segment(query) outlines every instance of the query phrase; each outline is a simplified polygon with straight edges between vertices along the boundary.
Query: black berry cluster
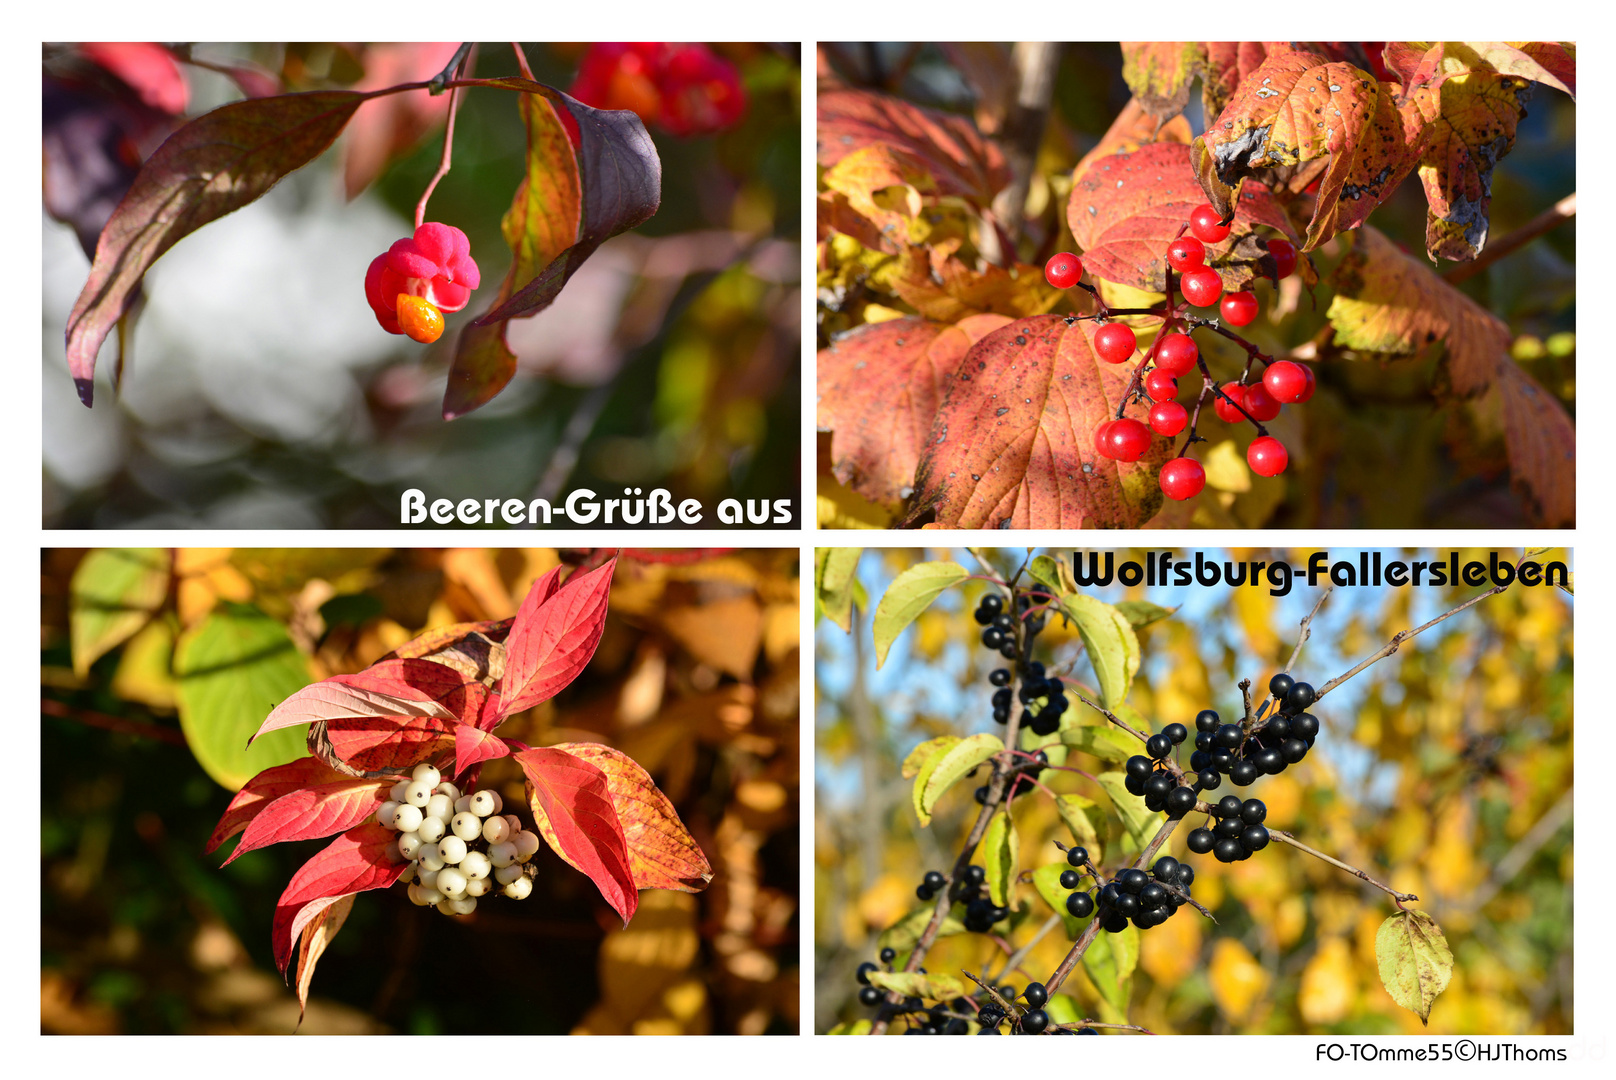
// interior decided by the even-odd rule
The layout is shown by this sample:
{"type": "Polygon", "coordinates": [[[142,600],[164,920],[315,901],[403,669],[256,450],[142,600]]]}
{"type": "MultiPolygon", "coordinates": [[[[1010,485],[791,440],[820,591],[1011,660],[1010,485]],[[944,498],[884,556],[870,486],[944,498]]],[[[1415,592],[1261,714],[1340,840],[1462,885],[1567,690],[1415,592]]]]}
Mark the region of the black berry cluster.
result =
{"type": "Polygon", "coordinates": [[[1237,796],[1228,795],[1211,809],[1217,824],[1212,828],[1196,828],[1187,838],[1187,849],[1197,854],[1212,853],[1219,862],[1231,863],[1245,860],[1268,845],[1271,837],[1262,823],[1266,818],[1266,806],[1257,799],[1240,800],[1237,796]]]}
{"type": "Polygon", "coordinates": [[[985,870],[981,866],[971,865],[966,870],[955,899],[966,904],[965,926],[968,932],[979,933],[989,932],[995,924],[1008,918],[1010,914],[1009,908],[993,904],[985,884],[985,870]]]}
{"type": "Polygon", "coordinates": [[[1151,736],[1146,743],[1147,756],[1135,755],[1125,765],[1125,787],[1132,794],[1144,797],[1146,809],[1155,812],[1165,811],[1175,819],[1193,810],[1197,803],[1196,791],[1200,788],[1189,786],[1183,776],[1166,761],[1175,747],[1187,740],[1188,732],[1183,724],[1174,723],[1166,726],[1161,733],[1151,736]]]}
{"type": "Polygon", "coordinates": [[[983,597],[974,613],[975,620],[984,627],[981,638],[983,646],[1014,662],[1021,686],[1012,690],[1013,675],[1009,668],[998,668],[989,673],[989,682],[996,687],[992,697],[994,721],[1007,725],[1017,704],[1021,705],[1020,725],[1040,735],[1049,735],[1058,730],[1061,716],[1068,706],[1062,681],[1057,677],[1047,677],[1043,664],[1029,659],[1035,639],[1045,626],[1046,618],[1042,610],[1029,614],[1035,603],[1047,602],[1047,595],[1023,593],[1016,595],[1016,614],[1006,610],[1001,594],[990,592],[983,597]],[[1019,621],[1022,636],[1018,646],[1016,628],[1019,621]]]}
{"type": "Polygon", "coordinates": [[[1203,791],[1217,788],[1220,775],[1227,775],[1236,786],[1248,786],[1262,775],[1276,775],[1305,758],[1320,730],[1319,718],[1305,711],[1317,697],[1312,686],[1282,673],[1271,678],[1270,689],[1279,707],[1256,723],[1248,736],[1238,724],[1223,724],[1213,710],[1205,710],[1196,717],[1197,735],[1189,766],[1199,774],[1199,786],[1203,791]]]}
{"type": "MultiPolygon", "coordinates": [[[[1194,869],[1170,856],[1164,856],[1155,863],[1151,873],[1135,868],[1126,869],[1100,888],[1095,899],[1096,918],[1100,919],[1102,928],[1111,933],[1121,932],[1131,921],[1138,929],[1148,929],[1164,922],[1188,901],[1190,887],[1194,879],[1194,869]]],[[[1073,903],[1069,898],[1067,910],[1072,911],[1073,903]]]]}

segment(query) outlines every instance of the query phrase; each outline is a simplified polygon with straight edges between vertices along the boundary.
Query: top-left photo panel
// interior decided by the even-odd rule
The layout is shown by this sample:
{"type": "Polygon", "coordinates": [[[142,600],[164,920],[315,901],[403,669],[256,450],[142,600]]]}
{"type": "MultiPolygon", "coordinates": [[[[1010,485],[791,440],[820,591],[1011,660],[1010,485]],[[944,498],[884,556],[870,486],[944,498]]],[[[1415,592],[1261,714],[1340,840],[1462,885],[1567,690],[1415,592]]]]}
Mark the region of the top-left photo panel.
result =
{"type": "Polygon", "coordinates": [[[42,520],[44,528],[789,528],[801,526],[801,47],[794,43],[95,43],[43,44],[42,520]]]}

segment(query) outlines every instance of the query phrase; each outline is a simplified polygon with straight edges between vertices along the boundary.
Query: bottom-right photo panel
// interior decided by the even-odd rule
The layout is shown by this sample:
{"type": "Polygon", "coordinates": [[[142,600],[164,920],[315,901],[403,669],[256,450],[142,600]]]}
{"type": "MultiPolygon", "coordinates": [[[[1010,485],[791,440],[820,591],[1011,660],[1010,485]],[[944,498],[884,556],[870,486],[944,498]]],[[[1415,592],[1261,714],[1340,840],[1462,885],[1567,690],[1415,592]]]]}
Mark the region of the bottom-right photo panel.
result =
{"type": "Polygon", "coordinates": [[[1573,552],[1568,549],[964,549],[824,548],[815,552],[815,1032],[829,1034],[1039,1034],[1561,1035],[1573,1033],[1573,552]]]}

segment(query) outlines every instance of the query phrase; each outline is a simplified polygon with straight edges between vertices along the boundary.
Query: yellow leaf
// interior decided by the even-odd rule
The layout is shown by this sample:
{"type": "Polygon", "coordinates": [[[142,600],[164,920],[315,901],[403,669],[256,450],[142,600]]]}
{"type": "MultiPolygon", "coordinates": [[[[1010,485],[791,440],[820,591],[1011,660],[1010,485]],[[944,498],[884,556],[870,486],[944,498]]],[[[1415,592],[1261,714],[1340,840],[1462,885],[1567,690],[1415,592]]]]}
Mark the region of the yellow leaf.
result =
{"type": "Polygon", "coordinates": [[[1351,949],[1343,938],[1331,937],[1321,941],[1313,957],[1302,973],[1298,1002],[1303,1018],[1312,1026],[1326,1026],[1340,1022],[1350,1012],[1358,991],[1358,981],[1351,949]]]}
{"type": "Polygon", "coordinates": [[[1202,918],[1190,908],[1186,908],[1178,915],[1141,936],[1139,965],[1160,985],[1176,986],[1193,971],[1199,968],[1202,942],[1202,918]]]}
{"type": "Polygon", "coordinates": [[[1270,979],[1266,970],[1262,968],[1243,945],[1233,939],[1224,938],[1215,943],[1209,974],[1216,1003],[1226,1019],[1232,1024],[1239,1025],[1250,1019],[1255,1005],[1267,989],[1270,979]]]}
{"type": "Polygon", "coordinates": [[[1204,456],[1202,462],[1208,485],[1219,490],[1243,494],[1252,488],[1251,476],[1243,454],[1233,439],[1226,439],[1214,445],[1204,456]]]}

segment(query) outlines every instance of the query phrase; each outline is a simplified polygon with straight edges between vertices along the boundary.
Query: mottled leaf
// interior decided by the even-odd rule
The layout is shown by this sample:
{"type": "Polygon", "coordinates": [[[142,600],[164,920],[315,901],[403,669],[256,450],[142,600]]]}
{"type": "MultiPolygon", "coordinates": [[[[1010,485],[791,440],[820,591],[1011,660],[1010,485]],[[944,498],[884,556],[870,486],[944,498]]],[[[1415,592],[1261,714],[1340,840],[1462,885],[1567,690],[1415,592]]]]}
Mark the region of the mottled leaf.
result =
{"type": "Polygon", "coordinates": [[[1019,872],[1019,841],[1014,823],[1008,808],[1003,808],[990,822],[982,840],[981,854],[990,896],[996,906],[1010,907],[1011,892],[1019,872]]]}
{"type": "Polygon", "coordinates": [[[1135,630],[1141,629],[1153,623],[1172,616],[1179,608],[1168,608],[1146,601],[1126,599],[1117,602],[1114,606],[1135,630]]]}
{"type": "Polygon", "coordinates": [[[295,727],[249,742],[265,714],[309,682],[308,664],[283,625],[248,605],[225,603],[179,638],[175,653],[176,692],[182,729],[198,762],[216,782],[234,791],[260,771],[304,756],[304,732],[295,727]]]}
{"type": "Polygon", "coordinates": [[[102,343],[124,312],[129,299],[150,266],[185,235],[261,197],[283,177],[319,155],[336,138],[366,96],[349,91],[324,91],[248,100],[225,105],[185,125],[168,138],[146,162],[102,232],[88,279],[67,322],[67,359],[81,399],[87,407],[92,403],[94,367],[102,343]]]}
{"type": "Polygon", "coordinates": [[[1447,986],[1451,977],[1454,959],[1441,929],[1429,915],[1420,910],[1402,910],[1386,919],[1377,930],[1375,945],[1380,977],[1387,992],[1397,1003],[1418,1015],[1426,1025],[1435,999],[1447,986]]]}
{"type": "Polygon", "coordinates": [[[851,632],[851,612],[856,571],[862,548],[841,548],[820,548],[816,550],[816,594],[822,613],[845,632],[851,632]]]}
{"type": "Polygon", "coordinates": [[[74,673],[84,676],[97,659],[134,636],[163,605],[168,590],[170,562],[168,551],[152,548],[114,548],[89,551],[75,570],[70,585],[70,633],[74,673]]]}
{"type": "Polygon", "coordinates": [[[1142,799],[1129,793],[1125,786],[1125,774],[1121,772],[1105,772],[1096,778],[1109,797],[1122,820],[1134,852],[1143,850],[1158,829],[1163,818],[1160,814],[1146,810],[1142,799]]]}
{"type": "Polygon", "coordinates": [[[608,791],[622,831],[635,887],[697,892],[704,890],[713,878],[712,866],[666,796],[643,767],[619,750],[597,743],[561,743],[548,748],[570,754],[597,767],[606,778],[608,791]]]}
{"type": "MultiPolygon", "coordinates": [[[[1138,463],[1120,463],[1100,456],[1093,447],[1093,428],[1115,415],[1130,373],[1100,360],[1092,348],[1093,321],[1070,323],[1060,316],[1050,315],[1015,321],[985,336],[967,353],[951,381],[918,466],[913,521],[930,512],[940,526],[964,528],[1036,528],[1137,527],[1152,516],[1163,501],[1155,474],[1171,452],[1169,441],[1159,439],[1138,463]]],[[[1143,407],[1132,406],[1131,415],[1143,416],[1143,407]]]]}
{"type": "Polygon", "coordinates": [[[456,732],[463,725],[435,716],[405,715],[378,715],[335,719],[319,723],[323,743],[311,743],[311,750],[320,745],[329,752],[330,764],[339,763],[361,776],[397,778],[395,774],[407,772],[417,764],[427,762],[446,771],[454,761],[457,747],[456,732]]]}
{"type": "Polygon", "coordinates": [[[906,569],[895,578],[876,607],[872,628],[878,668],[882,665],[894,639],[946,589],[969,576],[964,568],[950,561],[917,564],[906,569]]]}
{"type": "Polygon", "coordinates": [[[989,733],[979,733],[963,739],[927,761],[918,774],[915,784],[915,808],[922,826],[929,825],[931,814],[938,800],[957,781],[1004,749],[1004,743],[996,736],[989,733]]]}
{"type": "Polygon", "coordinates": [[[914,779],[937,757],[961,741],[961,736],[943,735],[925,741],[916,746],[905,758],[900,769],[900,775],[906,780],[914,779]]]}
{"type": "Polygon", "coordinates": [[[1142,752],[1142,745],[1131,736],[1107,723],[1099,724],[1082,724],[1063,728],[1060,733],[1063,744],[1106,761],[1122,762],[1142,752]]]}
{"type": "Polygon", "coordinates": [[[297,968],[296,989],[300,1007],[299,1025],[305,1016],[308,997],[314,971],[327,946],[340,930],[353,907],[353,895],[346,895],[323,907],[302,929],[297,968]]]}
{"type": "Polygon", "coordinates": [[[970,992],[963,978],[950,975],[939,974],[875,971],[867,976],[870,984],[884,990],[896,991],[905,996],[913,996],[932,1001],[945,1001],[970,992]]]}
{"type": "Polygon", "coordinates": [[[1051,310],[1063,294],[1049,286],[1039,268],[1026,265],[972,267],[942,248],[905,247],[887,281],[893,291],[921,315],[936,322],[958,323],[973,315],[994,314],[1009,317],[1035,316],[1051,310]]]}
{"type": "Polygon", "coordinates": [[[530,804],[542,836],[562,859],[589,877],[627,926],[638,905],[638,895],[623,829],[604,774],[598,767],[572,754],[549,748],[528,748],[513,754],[527,778],[530,804]]]}
{"type": "Polygon", "coordinates": [[[548,700],[576,679],[593,655],[603,633],[612,577],[616,564],[615,557],[594,570],[575,573],[557,589],[555,571],[538,580],[523,601],[506,642],[505,671],[499,687],[506,716],[548,700]]]}
{"type": "Polygon", "coordinates": [[[991,141],[984,139],[968,119],[920,107],[898,99],[865,90],[834,90],[818,95],[817,160],[822,167],[831,168],[845,157],[869,145],[887,145],[901,149],[920,161],[934,180],[939,194],[964,196],[980,207],[987,207],[1009,180],[1009,172],[1002,153],[991,141]]]}
{"type": "Polygon", "coordinates": [[[277,902],[272,931],[272,944],[277,967],[282,973],[286,972],[293,948],[304,928],[320,911],[345,895],[391,886],[403,873],[408,863],[390,863],[386,854],[387,847],[398,837],[396,833],[370,821],[350,829],[309,860],[294,874],[277,902]]]}
{"type": "Polygon", "coordinates": [[[276,730],[312,722],[379,716],[396,717],[415,716],[455,719],[456,713],[419,685],[440,687],[446,692],[459,692],[463,682],[457,673],[430,660],[386,660],[361,673],[335,676],[309,686],[287,697],[270,712],[253,736],[253,740],[276,730]]]}
{"type": "MultiPolygon", "coordinates": [[[[885,930],[877,937],[876,949],[892,948],[902,954],[914,948],[930,922],[935,909],[930,903],[913,910],[885,930]]],[[[944,918],[939,928],[936,938],[951,936],[966,932],[962,916],[951,910],[944,918]]],[[[963,905],[955,905],[962,911],[963,905]]]]}
{"type": "Polygon", "coordinates": [[[827,190],[843,195],[851,211],[871,222],[879,230],[881,250],[893,250],[909,239],[909,223],[920,216],[923,208],[922,193],[932,193],[937,185],[921,160],[903,148],[886,144],[870,144],[848,154],[822,175],[821,182],[827,190]]]}
{"type": "Polygon", "coordinates": [[[1104,847],[1098,829],[1107,825],[1104,809],[1093,801],[1083,796],[1074,794],[1063,794],[1056,797],[1055,803],[1057,812],[1068,829],[1077,845],[1085,847],[1092,862],[1097,866],[1103,865],[1104,847]]]}
{"type": "Polygon", "coordinates": [[[1199,42],[1121,42],[1123,57],[1123,78],[1139,103],[1160,122],[1180,113],[1188,100],[1191,84],[1202,71],[1205,59],[1205,49],[1199,42]]]}
{"type": "Polygon", "coordinates": [[[1131,990],[1131,976],[1137,965],[1139,953],[1139,930],[1131,923],[1118,934],[1100,933],[1085,952],[1082,961],[1085,971],[1108,1006],[1116,1011],[1116,1023],[1126,1016],[1131,990]]]}
{"type": "MultiPolygon", "coordinates": [[[[1082,249],[1086,268],[1095,278],[1159,294],[1165,290],[1166,248],[1186,224],[1195,208],[1208,201],[1191,166],[1190,148],[1179,143],[1154,143],[1092,162],[1074,184],[1067,209],[1068,224],[1082,249]]],[[[1278,235],[1296,239],[1288,218],[1266,190],[1255,184],[1240,195],[1228,238],[1207,246],[1207,264],[1218,270],[1228,290],[1241,288],[1260,272],[1257,263],[1267,252],[1260,241],[1278,235]]]]}

